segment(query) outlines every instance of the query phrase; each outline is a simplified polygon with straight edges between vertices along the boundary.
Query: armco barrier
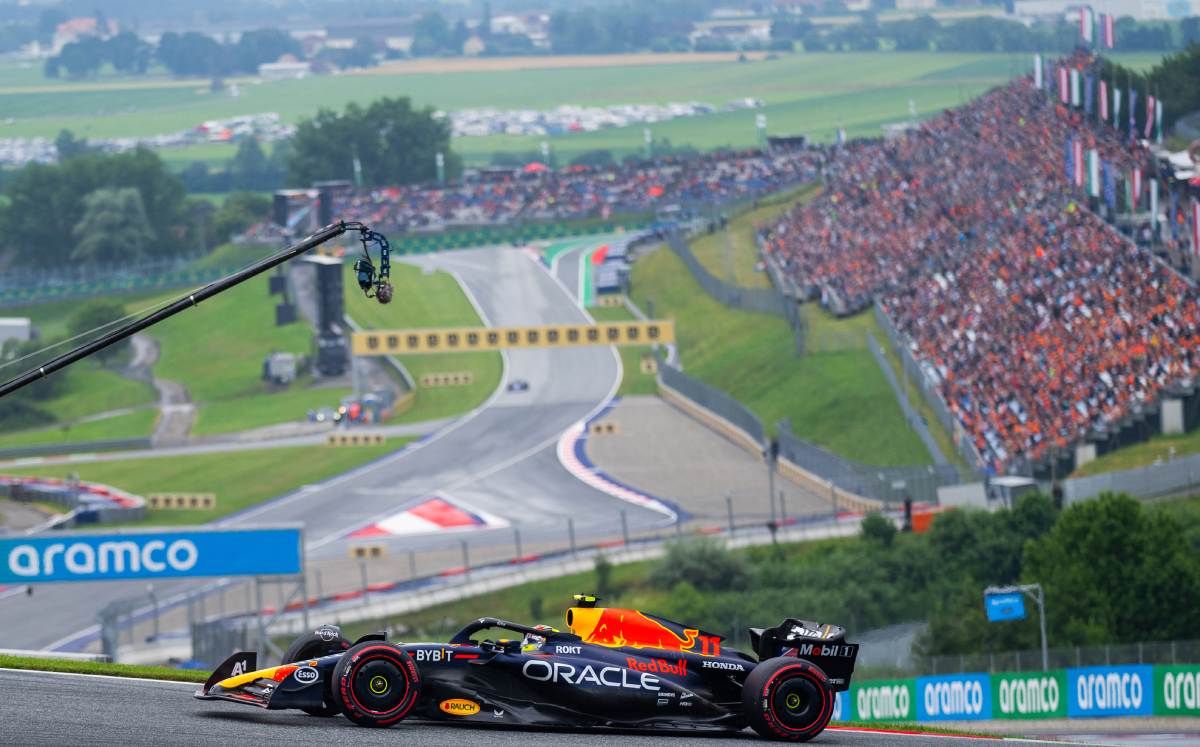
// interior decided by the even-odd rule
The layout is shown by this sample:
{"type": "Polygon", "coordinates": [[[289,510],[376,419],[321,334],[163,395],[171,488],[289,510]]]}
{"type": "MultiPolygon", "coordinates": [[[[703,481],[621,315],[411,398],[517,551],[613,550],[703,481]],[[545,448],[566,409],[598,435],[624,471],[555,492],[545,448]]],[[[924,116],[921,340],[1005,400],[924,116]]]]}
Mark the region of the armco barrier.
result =
{"type": "Polygon", "coordinates": [[[996,719],[1084,718],[1142,716],[1200,716],[1200,665],[1148,665],[1134,664],[1013,673],[967,673],[894,680],[853,682],[849,691],[839,696],[833,720],[937,722],[996,719]]]}

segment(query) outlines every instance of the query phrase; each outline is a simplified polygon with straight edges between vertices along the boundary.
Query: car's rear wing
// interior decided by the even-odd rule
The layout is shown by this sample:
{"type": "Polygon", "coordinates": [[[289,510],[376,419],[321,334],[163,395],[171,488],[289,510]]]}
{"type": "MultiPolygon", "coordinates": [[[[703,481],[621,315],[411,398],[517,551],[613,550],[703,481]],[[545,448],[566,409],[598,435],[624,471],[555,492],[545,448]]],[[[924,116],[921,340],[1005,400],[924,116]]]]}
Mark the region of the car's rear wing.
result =
{"type": "Polygon", "coordinates": [[[839,626],[787,618],[781,625],[766,629],[750,628],[751,644],[761,660],[782,656],[790,656],[804,659],[820,667],[828,677],[831,688],[835,691],[848,690],[860,645],[845,642],[845,629],[839,626]]]}

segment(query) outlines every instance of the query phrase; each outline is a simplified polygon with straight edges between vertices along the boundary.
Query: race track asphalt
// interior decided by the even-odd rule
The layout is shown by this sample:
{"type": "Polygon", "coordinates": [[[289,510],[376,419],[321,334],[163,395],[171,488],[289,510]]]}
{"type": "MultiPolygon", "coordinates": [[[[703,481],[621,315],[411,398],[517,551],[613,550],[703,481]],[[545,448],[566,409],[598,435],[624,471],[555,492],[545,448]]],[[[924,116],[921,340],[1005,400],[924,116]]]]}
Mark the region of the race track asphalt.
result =
{"type": "MultiPolygon", "coordinates": [[[[562,432],[606,403],[620,381],[620,360],[612,348],[600,347],[552,350],[516,350],[506,353],[506,380],[523,379],[531,384],[528,392],[510,393],[502,385],[489,403],[419,444],[342,476],[300,490],[226,520],[232,526],[304,523],[310,562],[344,557],[347,532],[401,510],[406,504],[439,492],[465,505],[507,518],[530,544],[549,540],[564,541],[567,516],[573,519],[578,540],[618,533],[623,509],[632,529],[662,525],[663,515],[631,505],[586,486],[561,467],[555,455],[555,443],[562,432]]],[[[528,254],[518,250],[490,248],[449,252],[412,259],[416,264],[455,272],[489,325],[502,326],[582,322],[588,319],[568,290],[528,254]]],[[[147,586],[139,581],[42,585],[32,597],[18,596],[0,600],[0,624],[7,646],[17,648],[77,648],[80,640],[94,638],[97,613],[110,600],[144,594],[147,586]]],[[[458,537],[423,536],[389,540],[396,550],[426,550],[458,545],[458,537]]],[[[471,543],[510,544],[513,533],[508,528],[472,532],[471,543]]],[[[200,587],[202,581],[155,584],[159,599],[200,587]]]]}
{"type": "MultiPolygon", "coordinates": [[[[632,733],[601,731],[547,731],[409,722],[382,731],[355,727],[342,718],[322,719],[291,711],[267,711],[231,703],[194,700],[195,684],[0,670],[0,695],[4,703],[0,743],[14,745],[246,745],[269,744],[310,745],[380,745],[414,747],[477,747],[481,742],[496,747],[549,747],[603,744],[607,747],[676,747],[770,744],[748,731],[738,735],[702,736],[685,733],[632,733]]],[[[1000,740],[828,730],[813,741],[812,745],[871,745],[905,747],[930,743],[947,746],[1000,744],[1000,740]]],[[[1024,742],[1038,744],[1060,744],[1053,742],[1024,742]]]]}

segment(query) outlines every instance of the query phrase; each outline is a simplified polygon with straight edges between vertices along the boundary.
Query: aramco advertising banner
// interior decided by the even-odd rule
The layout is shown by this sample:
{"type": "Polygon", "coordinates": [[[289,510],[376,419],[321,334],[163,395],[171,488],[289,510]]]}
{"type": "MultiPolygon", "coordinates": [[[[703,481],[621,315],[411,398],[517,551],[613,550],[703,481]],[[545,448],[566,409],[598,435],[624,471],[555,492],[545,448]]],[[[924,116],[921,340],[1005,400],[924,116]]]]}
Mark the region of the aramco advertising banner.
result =
{"type": "Polygon", "coordinates": [[[295,575],[302,571],[302,537],[300,528],[250,529],[89,533],[55,533],[50,535],[0,539],[0,584],[9,584],[212,576],[263,575],[295,575]]]}
{"type": "Polygon", "coordinates": [[[837,694],[834,721],[908,721],[931,722],[947,720],[1026,719],[1154,715],[1163,716],[1200,716],[1200,664],[1172,665],[1129,665],[1090,667],[1019,673],[972,673],[919,677],[914,679],[853,682],[850,691],[837,694]]]}

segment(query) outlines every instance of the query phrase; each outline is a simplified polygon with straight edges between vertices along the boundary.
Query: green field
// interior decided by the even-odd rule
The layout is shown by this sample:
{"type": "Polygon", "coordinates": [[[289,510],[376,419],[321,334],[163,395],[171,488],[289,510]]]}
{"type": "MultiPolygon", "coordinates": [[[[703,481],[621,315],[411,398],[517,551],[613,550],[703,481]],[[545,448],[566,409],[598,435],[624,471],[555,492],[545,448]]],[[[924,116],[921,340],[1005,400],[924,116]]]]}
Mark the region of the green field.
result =
{"type": "MultiPolygon", "coordinates": [[[[657,383],[655,375],[642,372],[640,367],[642,357],[651,353],[650,346],[618,346],[617,350],[621,358],[623,373],[622,381],[616,396],[639,395],[657,395],[657,383]]],[[[597,322],[620,321],[631,320],[635,318],[624,305],[619,307],[598,307],[588,308],[589,312],[597,322]]]]}
{"type": "Polygon", "coordinates": [[[755,237],[756,230],[789,210],[798,201],[807,202],[819,194],[819,185],[812,184],[771,196],[760,201],[758,206],[730,223],[727,230],[704,235],[693,241],[691,245],[694,254],[710,273],[726,282],[742,287],[759,288],[771,288],[771,281],[766,272],[758,269],[759,255],[755,237]]]}
{"type": "MultiPolygon", "coordinates": [[[[879,466],[930,464],[931,457],[907,424],[889,384],[867,348],[865,336],[876,332],[876,322],[870,313],[839,321],[819,310],[808,309],[808,340],[805,355],[797,355],[790,326],[782,318],[725,308],[701,289],[681,262],[668,248],[662,247],[634,263],[632,284],[634,299],[642,309],[652,300],[657,317],[675,319],[679,354],[686,372],[732,395],[756,413],[773,432],[779,420],[790,416],[794,434],[850,459],[879,466]]],[[[730,223],[734,232],[744,217],[730,223]]]]}
{"type": "Polygon", "coordinates": [[[77,474],[83,480],[117,487],[138,495],[160,492],[195,492],[216,494],[217,506],[210,510],[148,510],[144,523],[158,525],[199,524],[217,519],[305,485],[329,478],[397,450],[412,439],[395,437],[382,446],[340,448],[317,446],[265,449],[206,454],[6,469],[6,473],[56,478],[77,474]]]}
{"type": "Polygon", "coordinates": [[[16,448],[26,446],[108,440],[140,438],[150,436],[158,417],[158,408],[144,407],[139,409],[93,420],[59,425],[46,428],[26,430],[0,435],[0,448],[16,448]]]}
{"type": "Polygon", "coordinates": [[[1076,477],[1143,467],[1200,452],[1200,428],[1187,433],[1176,435],[1158,435],[1146,441],[1121,448],[1100,456],[1095,460],[1077,469],[1071,476],[1076,477]]]}
{"type": "MultiPolygon", "coordinates": [[[[396,329],[465,326],[477,326],[483,323],[452,274],[440,271],[426,274],[416,266],[398,262],[392,266],[391,277],[395,292],[395,302],[385,306],[366,298],[357,291],[349,262],[346,268],[346,311],[355,321],[367,329],[396,329]]],[[[459,415],[481,405],[499,386],[503,364],[500,353],[453,353],[397,356],[418,384],[413,404],[392,422],[414,422],[459,415]],[[471,372],[474,382],[465,386],[421,387],[419,383],[422,374],[471,372]]]]}
{"type": "MultiPolygon", "coordinates": [[[[933,115],[1031,68],[1032,54],[844,53],[784,54],[773,60],[501,71],[356,74],[311,77],[303,80],[265,82],[237,81],[239,96],[208,91],[207,81],[181,81],[164,77],[144,79],[106,78],[96,83],[45,80],[32,70],[0,65],[0,111],[15,121],[0,128],[0,137],[54,136],[62,127],[92,137],[141,136],[185,130],[209,119],[271,111],[291,122],[313,115],[318,105],[340,109],[352,101],[363,103],[382,96],[410,96],[418,104],[448,110],[482,106],[547,109],[566,103],[594,105],[700,100],[719,107],[734,99],[757,97],[767,105],[764,110],[732,112],[653,125],[654,137],[703,148],[756,143],[755,114],[766,113],[770,132],[802,133],[829,142],[840,125],[851,135],[878,135],[880,124],[908,118],[910,99],[921,117],[933,115]]],[[[550,136],[494,136],[459,139],[454,146],[470,162],[487,161],[494,152],[533,152],[545,138],[562,162],[588,149],[603,148],[627,154],[642,151],[642,124],[596,132],[550,136]]],[[[172,162],[227,160],[235,151],[231,145],[206,144],[163,152],[172,162]]],[[[1120,62],[1145,67],[1158,55],[1115,55],[1120,62]]]]}

